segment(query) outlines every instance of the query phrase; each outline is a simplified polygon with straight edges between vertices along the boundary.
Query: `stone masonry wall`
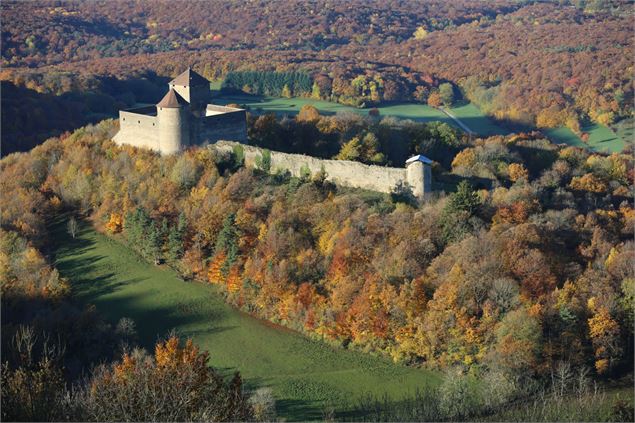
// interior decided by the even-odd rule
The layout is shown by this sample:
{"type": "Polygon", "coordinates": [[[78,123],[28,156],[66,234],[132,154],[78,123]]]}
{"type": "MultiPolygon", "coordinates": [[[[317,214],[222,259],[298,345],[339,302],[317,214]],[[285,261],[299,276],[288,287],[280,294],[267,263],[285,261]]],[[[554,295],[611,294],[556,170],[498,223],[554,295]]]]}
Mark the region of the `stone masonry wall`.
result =
{"type": "MultiPolygon", "coordinates": [[[[197,144],[209,144],[214,143],[220,140],[232,140],[246,142],[247,138],[246,116],[244,111],[230,112],[223,111],[225,114],[214,115],[203,117],[198,122],[197,144]]],[[[208,109],[211,107],[208,104],[208,109]]]]}
{"type": "Polygon", "coordinates": [[[128,144],[137,147],[142,147],[158,150],[158,124],[155,116],[145,115],[131,112],[121,111],[119,113],[120,130],[114,138],[114,141],[118,144],[128,144]]]}
{"type": "MultiPolygon", "coordinates": [[[[386,193],[390,193],[397,185],[406,183],[406,169],[367,165],[357,162],[338,160],[329,160],[319,159],[305,155],[293,154],[271,151],[271,171],[282,170],[287,170],[294,176],[301,176],[303,167],[309,169],[313,176],[323,169],[327,174],[327,179],[339,185],[367,189],[386,193]]],[[[262,156],[262,149],[256,147],[229,141],[220,141],[211,146],[219,152],[228,153],[233,151],[234,146],[239,145],[243,147],[245,155],[245,166],[256,167],[256,158],[262,156]]]]}

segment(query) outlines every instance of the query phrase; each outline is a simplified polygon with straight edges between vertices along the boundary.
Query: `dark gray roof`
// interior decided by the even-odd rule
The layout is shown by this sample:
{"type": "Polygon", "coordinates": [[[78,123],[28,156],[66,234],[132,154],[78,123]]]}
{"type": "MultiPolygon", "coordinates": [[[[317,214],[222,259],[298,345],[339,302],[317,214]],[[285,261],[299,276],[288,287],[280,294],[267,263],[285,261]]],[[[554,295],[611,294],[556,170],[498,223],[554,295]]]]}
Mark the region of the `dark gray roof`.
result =
{"type": "Polygon", "coordinates": [[[163,98],[157,105],[158,107],[167,108],[179,108],[181,107],[188,102],[179,95],[171,88],[163,98]]]}
{"type": "Polygon", "coordinates": [[[188,66],[188,69],[169,82],[173,85],[190,86],[209,85],[210,82],[205,78],[190,68],[188,66]]]}

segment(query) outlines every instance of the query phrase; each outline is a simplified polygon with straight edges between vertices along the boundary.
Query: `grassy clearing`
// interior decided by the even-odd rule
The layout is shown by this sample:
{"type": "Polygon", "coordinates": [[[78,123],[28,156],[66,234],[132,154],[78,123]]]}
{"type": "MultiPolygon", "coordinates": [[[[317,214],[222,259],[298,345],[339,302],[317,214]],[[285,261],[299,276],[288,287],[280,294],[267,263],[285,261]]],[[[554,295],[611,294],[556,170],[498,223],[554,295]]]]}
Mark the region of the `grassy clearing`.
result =
{"type": "Polygon", "coordinates": [[[613,125],[613,129],[618,137],[623,140],[627,144],[631,144],[635,143],[635,118],[626,118],[613,125]]]}
{"type": "MultiPolygon", "coordinates": [[[[338,112],[353,112],[367,115],[370,108],[360,109],[336,103],[308,98],[278,98],[241,95],[221,96],[213,100],[220,104],[236,103],[248,106],[255,111],[275,112],[279,114],[296,114],[304,105],[309,104],[313,105],[323,114],[334,114],[338,112]]],[[[455,122],[441,111],[423,104],[413,103],[397,103],[384,105],[377,108],[382,116],[389,116],[421,122],[442,121],[458,128],[455,122]]],[[[477,107],[471,104],[466,104],[450,110],[472,130],[477,133],[485,136],[509,133],[504,129],[497,126],[491,120],[481,113],[477,107]]]]}
{"type": "Polygon", "coordinates": [[[471,103],[468,103],[452,108],[449,110],[469,128],[476,133],[483,136],[504,135],[510,133],[510,131],[495,124],[495,122],[482,113],[478,107],[471,103]]]}
{"type": "Polygon", "coordinates": [[[564,143],[569,145],[587,148],[600,152],[619,152],[623,150],[625,146],[625,141],[608,127],[596,124],[586,126],[582,127],[582,131],[589,134],[589,138],[588,145],[583,142],[578,136],[569,129],[565,127],[550,129],[544,131],[549,139],[557,143],[564,143]]]}
{"type": "Polygon", "coordinates": [[[439,383],[439,376],[431,372],[396,365],[385,359],[347,350],[333,348],[324,343],[312,340],[293,332],[277,328],[242,313],[225,304],[221,295],[212,286],[182,281],[173,270],[149,265],[124,245],[96,232],[87,225],[83,225],[77,239],[73,239],[65,232],[65,222],[59,221],[53,228],[53,237],[56,241],[56,266],[62,275],[72,282],[73,292],[81,302],[93,304],[108,319],[115,322],[122,317],[130,317],[136,322],[141,344],[151,349],[157,339],[174,328],[181,336],[192,337],[201,348],[209,351],[212,365],[228,374],[236,370],[241,372],[249,388],[271,386],[278,401],[278,412],[287,419],[302,420],[321,418],[323,406],[331,404],[341,411],[345,411],[343,404],[349,404],[357,397],[367,393],[378,395],[386,394],[396,399],[412,394],[416,388],[439,383]]]}
{"type": "MultiPolygon", "coordinates": [[[[294,115],[306,104],[310,104],[314,106],[323,114],[327,115],[339,112],[354,112],[367,115],[370,109],[360,109],[337,103],[300,97],[290,98],[280,98],[245,95],[219,95],[212,100],[218,104],[226,104],[235,103],[247,106],[256,111],[271,112],[294,115]]],[[[578,136],[566,127],[555,128],[544,131],[547,137],[556,143],[562,143],[591,149],[602,152],[621,152],[625,145],[624,140],[633,138],[632,123],[623,125],[617,133],[613,132],[610,128],[595,124],[586,126],[581,129],[589,134],[589,144],[585,144],[578,136]]],[[[382,116],[392,116],[402,119],[409,119],[420,122],[441,121],[461,129],[455,122],[439,110],[423,104],[413,103],[385,104],[377,108],[382,116]]],[[[495,121],[483,114],[478,107],[471,103],[465,103],[449,109],[456,117],[475,133],[481,136],[505,135],[514,132],[497,125],[495,121]]],[[[220,82],[213,83],[213,87],[220,87],[220,82]]]]}

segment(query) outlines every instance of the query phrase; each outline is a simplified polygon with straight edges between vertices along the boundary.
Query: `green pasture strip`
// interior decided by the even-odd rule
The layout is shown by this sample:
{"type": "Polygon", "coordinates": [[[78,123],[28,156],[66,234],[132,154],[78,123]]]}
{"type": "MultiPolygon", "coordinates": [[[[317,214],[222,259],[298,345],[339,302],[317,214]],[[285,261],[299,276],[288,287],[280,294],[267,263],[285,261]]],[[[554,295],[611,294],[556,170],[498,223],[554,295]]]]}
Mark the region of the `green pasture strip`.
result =
{"type": "Polygon", "coordinates": [[[588,126],[582,127],[582,131],[589,134],[588,144],[586,144],[572,131],[565,127],[549,129],[543,131],[549,139],[556,143],[562,143],[578,147],[589,148],[595,151],[612,153],[613,152],[621,152],[625,146],[625,142],[614,132],[608,127],[596,124],[593,124],[588,126]]]}
{"type": "MultiPolygon", "coordinates": [[[[224,105],[232,103],[247,106],[255,112],[274,112],[280,115],[295,115],[306,103],[314,106],[323,114],[327,115],[342,112],[352,112],[367,115],[370,108],[363,109],[332,102],[299,97],[289,98],[277,98],[243,94],[229,95],[221,93],[213,99],[214,103],[224,105]]],[[[585,144],[578,136],[566,127],[553,128],[544,131],[547,137],[556,143],[561,143],[588,148],[601,152],[621,152],[626,144],[624,135],[633,134],[632,125],[624,125],[623,134],[619,130],[617,134],[606,126],[591,124],[581,129],[589,134],[589,144],[585,144]]],[[[461,129],[455,122],[441,111],[424,104],[416,103],[389,103],[377,107],[381,116],[392,116],[402,119],[409,119],[420,122],[441,121],[461,129]]],[[[496,124],[494,120],[482,113],[478,107],[470,102],[450,108],[451,113],[474,132],[480,136],[507,135],[512,131],[496,124]]]]}
{"type": "Polygon", "coordinates": [[[74,295],[82,302],[94,305],[108,320],[115,322],[124,317],[133,318],[142,344],[150,350],[156,341],[173,329],[183,337],[190,337],[203,349],[209,351],[212,365],[227,375],[240,370],[249,389],[266,386],[271,387],[278,401],[278,410],[281,416],[294,420],[321,419],[323,407],[332,403],[341,412],[356,398],[366,393],[401,398],[428,384],[439,384],[439,376],[431,372],[395,364],[384,358],[349,350],[339,349],[288,330],[279,329],[230,307],[225,303],[221,294],[212,286],[195,282],[184,282],[172,269],[152,265],[144,261],[134,252],[119,242],[97,232],[87,224],[83,225],[77,238],[73,239],[65,232],[65,222],[60,220],[52,228],[57,245],[55,252],[56,266],[62,275],[71,281],[74,295]]]}

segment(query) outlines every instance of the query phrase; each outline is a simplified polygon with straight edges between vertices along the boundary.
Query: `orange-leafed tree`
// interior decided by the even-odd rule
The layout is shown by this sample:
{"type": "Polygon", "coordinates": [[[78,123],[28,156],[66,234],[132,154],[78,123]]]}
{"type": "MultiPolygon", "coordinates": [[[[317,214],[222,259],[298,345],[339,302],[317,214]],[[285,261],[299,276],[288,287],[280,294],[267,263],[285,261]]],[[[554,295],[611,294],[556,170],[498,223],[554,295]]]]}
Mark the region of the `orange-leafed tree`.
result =
{"type": "Polygon", "coordinates": [[[511,163],[508,167],[508,172],[510,180],[514,182],[521,180],[528,180],[528,172],[524,165],[517,163],[511,163]]]}
{"type": "Polygon", "coordinates": [[[200,351],[190,339],[183,344],[174,336],[157,344],[152,357],[139,350],[124,354],[120,362],[98,368],[91,380],[84,402],[89,415],[97,420],[104,421],[187,421],[191,420],[236,421],[253,420],[252,410],[242,392],[242,383],[238,373],[228,385],[217,372],[208,365],[208,353],[200,351]],[[166,408],[166,404],[176,405],[166,408]]]}
{"type": "Polygon", "coordinates": [[[226,278],[223,271],[224,266],[227,258],[225,252],[220,252],[213,257],[208,266],[207,279],[209,283],[216,284],[220,284],[224,283],[226,278]]]}
{"type": "Polygon", "coordinates": [[[238,264],[234,264],[230,269],[227,276],[226,280],[225,280],[227,291],[231,293],[238,292],[242,285],[242,280],[241,276],[240,267],[238,264]]]}
{"type": "Polygon", "coordinates": [[[431,107],[433,107],[437,108],[443,105],[442,99],[441,96],[438,91],[433,91],[429,96],[427,102],[431,107]]]}
{"type": "Polygon", "coordinates": [[[618,361],[621,355],[621,349],[619,340],[620,332],[619,324],[611,314],[607,306],[603,304],[599,304],[600,300],[595,297],[591,297],[588,302],[588,307],[593,316],[588,319],[589,333],[594,349],[596,371],[600,374],[608,373],[615,365],[618,361]]]}
{"type": "Polygon", "coordinates": [[[122,231],[123,225],[123,218],[121,214],[117,213],[111,213],[109,219],[108,223],[106,224],[106,228],[112,233],[119,233],[122,231]]]}

